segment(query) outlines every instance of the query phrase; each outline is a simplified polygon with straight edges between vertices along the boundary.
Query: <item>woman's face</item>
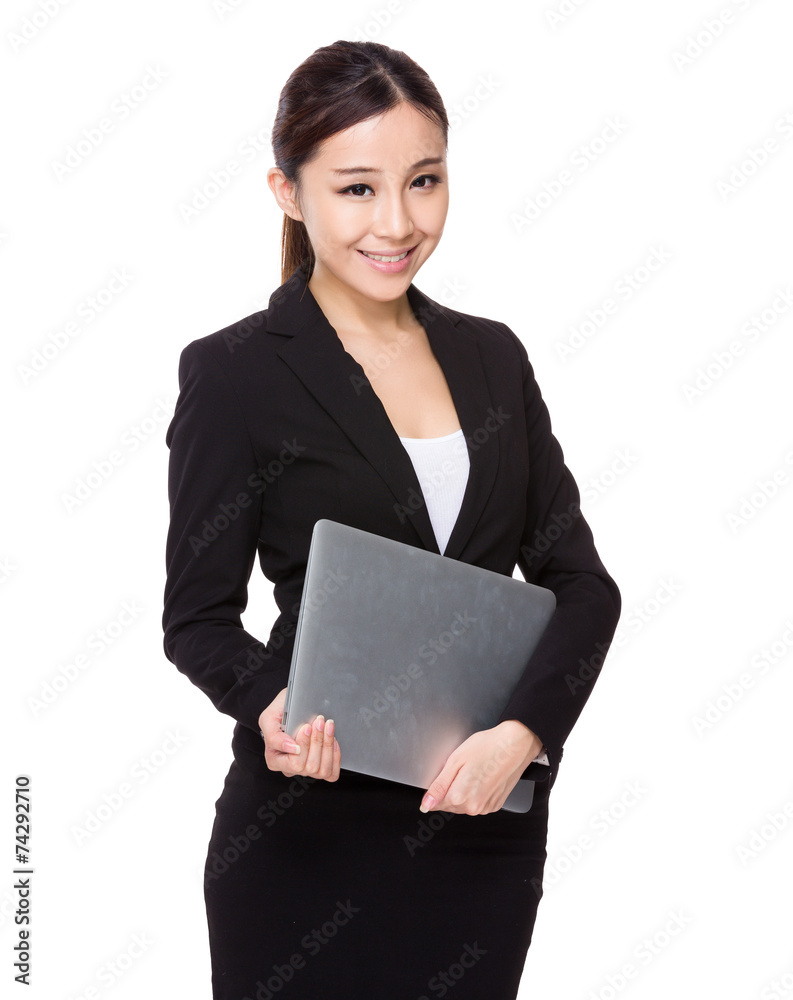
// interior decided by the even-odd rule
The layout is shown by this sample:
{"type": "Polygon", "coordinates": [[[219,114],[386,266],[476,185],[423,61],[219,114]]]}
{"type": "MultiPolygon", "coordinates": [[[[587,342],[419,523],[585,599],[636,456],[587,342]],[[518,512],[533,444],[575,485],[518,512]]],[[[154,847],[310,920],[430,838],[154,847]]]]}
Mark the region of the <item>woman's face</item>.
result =
{"type": "Polygon", "coordinates": [[[401,296],[440,241],[448,209],[448,180],[442,130],[410,105],[402,103],[385,113],[346,129],[324,141],[316,158],[302,168],[297,217],[304,220],[316,259],[311,282],[369,298],[389,302],[401,296]],[[389,263],[370,260],[364,253],[380,256],[401,255],[409,251],[403,260],[389,263]]]}

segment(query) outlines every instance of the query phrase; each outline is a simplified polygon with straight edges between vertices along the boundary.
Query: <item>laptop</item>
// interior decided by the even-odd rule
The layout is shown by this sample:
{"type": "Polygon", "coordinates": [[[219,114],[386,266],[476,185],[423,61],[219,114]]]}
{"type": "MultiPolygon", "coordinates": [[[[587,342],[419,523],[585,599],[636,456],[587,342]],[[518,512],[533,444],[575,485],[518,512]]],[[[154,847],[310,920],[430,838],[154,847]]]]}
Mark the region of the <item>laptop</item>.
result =
{"type": "MultiPolygon", "coordinates": [[[[288,680],[282,726],[294,739],[302,724],[311,723],[318,713],[333,719],[341,753],[341,768],[426,789],[442,768],[449,754],[473,732],[494,727],[556,607],[555,596],[551,590],[323,517],[314,524],[288,680]]],[[[534,780],[520,779],[502,807],[507,811],[527,812],[533,800],[534,780]]]]}

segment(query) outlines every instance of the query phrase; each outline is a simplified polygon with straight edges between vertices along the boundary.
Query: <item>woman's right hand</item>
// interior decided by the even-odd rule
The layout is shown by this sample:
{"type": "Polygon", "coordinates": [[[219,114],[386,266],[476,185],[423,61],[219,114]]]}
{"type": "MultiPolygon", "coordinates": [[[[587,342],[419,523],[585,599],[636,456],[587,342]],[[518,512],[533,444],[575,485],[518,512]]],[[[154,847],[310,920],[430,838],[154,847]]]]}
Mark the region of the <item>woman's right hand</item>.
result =
{"type": "Polygon", "coordinates": [[[320,715],[315,718],[312,725],[301,726],[295,740],[281,728],[286,692],[285,687],[261,714],[258,721],[265,745],[265,760],[269,769],[281,771],[287,776],[302,775],[336,782],[339,776],[341,754],[338,742],[335,738],[333,719],[325,723],[324,717],[320,715]]]}

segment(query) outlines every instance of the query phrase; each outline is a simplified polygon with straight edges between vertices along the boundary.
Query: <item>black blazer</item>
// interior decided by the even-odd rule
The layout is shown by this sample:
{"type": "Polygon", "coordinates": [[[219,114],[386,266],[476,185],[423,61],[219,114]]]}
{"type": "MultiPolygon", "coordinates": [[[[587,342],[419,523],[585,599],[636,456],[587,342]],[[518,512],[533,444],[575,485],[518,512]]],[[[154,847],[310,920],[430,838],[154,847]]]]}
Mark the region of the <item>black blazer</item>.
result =
{"type": "MultiPolygon", "coordinates": [[[[432,551],[439,551],[414,467],[361,365],[346,350],[308,288],[306,271],[301,267],[271,295],[268,308],[186,345],[179,358],[179,397],[168,430],[170,523],[167,537],[163,624],[165,655],[223,712],[237,720],[233,737],[261,753],[258,717],[287,682],[312,529],[317,519],[325,517],[432,551]],[[241,627],[248,583],[257,551],[263,573],[272,582],[279,614],[265,643],[241,627]]],[[[590,528],[579,510],[579,490],[564,461],[522,341],[503,323],[459,312],[433,301],[411,284],[406,293],[445,375],[468,447],[471,468],[462,506],[443,555],[511,576],[517,563],[525,579],[552,589],[557,597],[557,610],[499,720],[518,718],[544,741],[551,767],[532,762],[522,777],[554,782],[566,739],[591,693],[620,614],[620,593],[597,554],[590,528]]]]}

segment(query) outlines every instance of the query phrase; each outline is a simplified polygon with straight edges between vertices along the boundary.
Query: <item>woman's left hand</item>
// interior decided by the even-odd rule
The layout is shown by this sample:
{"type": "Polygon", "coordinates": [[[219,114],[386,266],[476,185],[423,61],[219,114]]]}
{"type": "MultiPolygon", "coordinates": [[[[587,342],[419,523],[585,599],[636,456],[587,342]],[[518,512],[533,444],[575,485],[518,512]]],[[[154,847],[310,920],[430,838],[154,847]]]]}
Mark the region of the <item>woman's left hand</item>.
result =
{"type": "Polygon", "coordinates": [[[542,740],[519,720],[506,720],[495,727],[472,734],[450,754],[443,768],[429,786],[422,800],[421,811],[435,810],[472,815],[479,815],[499,810],[527,767],[542,748],[542,740]]]}

